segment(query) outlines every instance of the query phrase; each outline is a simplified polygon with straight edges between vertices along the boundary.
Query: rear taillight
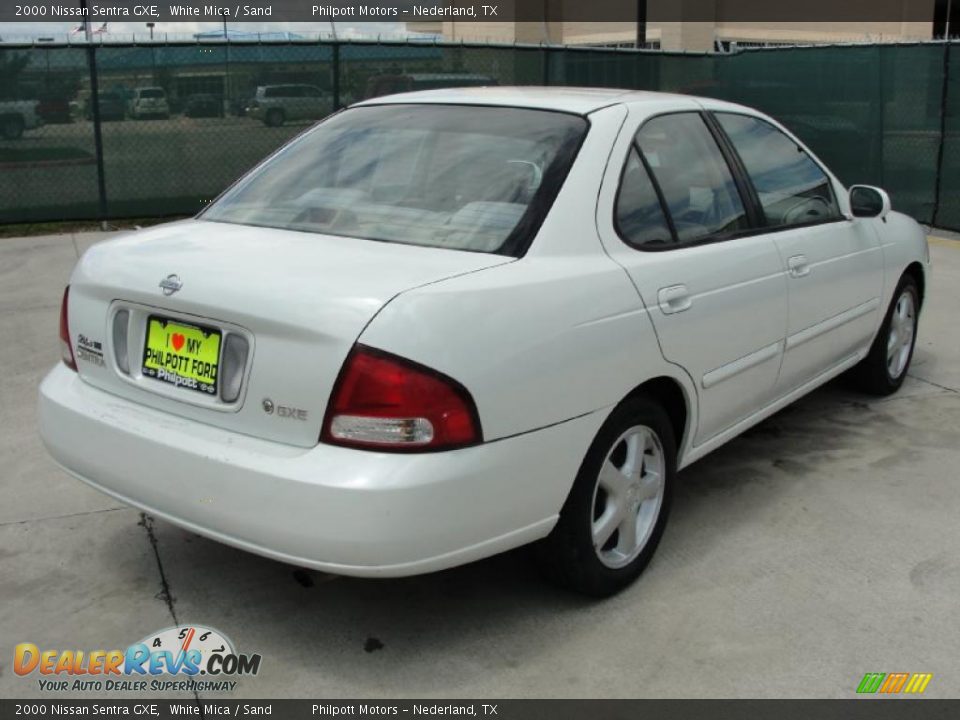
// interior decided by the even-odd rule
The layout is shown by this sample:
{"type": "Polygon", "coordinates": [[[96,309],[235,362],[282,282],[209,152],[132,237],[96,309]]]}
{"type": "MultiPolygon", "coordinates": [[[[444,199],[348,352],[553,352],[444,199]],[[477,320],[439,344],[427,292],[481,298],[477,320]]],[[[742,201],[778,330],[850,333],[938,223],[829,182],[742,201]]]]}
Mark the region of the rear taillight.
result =
{"type": "Polygon", "coordinates": [[[68,314],[69,284],[65,289],[62,301],[60,315],[60,327],[59,332],[61,348],[61,357],[65,365],[75,371],[77,367],[70,338],[68,314]]]}
{"type": "Polygon", "coordinates": [[[460,384],[447,376],[406,359],[358,344],[349,354],[333,391],[324,422],[320,440],[333,444],[392,451],[423,451],[453,449],[482,442],[482,433],[475,405],[468,391],[460,384]]]}

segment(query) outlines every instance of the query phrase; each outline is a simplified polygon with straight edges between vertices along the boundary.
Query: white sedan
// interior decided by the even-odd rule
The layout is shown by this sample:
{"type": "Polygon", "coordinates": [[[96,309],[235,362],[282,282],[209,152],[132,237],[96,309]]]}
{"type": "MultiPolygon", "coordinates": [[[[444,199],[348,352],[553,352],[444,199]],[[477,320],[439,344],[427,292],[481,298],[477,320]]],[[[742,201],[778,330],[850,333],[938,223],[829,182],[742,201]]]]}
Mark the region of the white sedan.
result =
{"type": "Polygon", "coordinates": [[[600,89],[471,88],[375,98],[329,118],[270,156],[195,219],[154,227],[91,248],[76,267],[62,301],[62,360],[40,386],[40,430],[51,455],[69,472],[100,491],[188,530],[282,561],[348,576],[399,576],[440,570],[533,542],[548,576],[594,596],[613,593],[633,580],[650,560],[663,532],[678,471],[841,372],[850,370],[866,391],[883,394],[898,390],[909,367],[929,266],[925,233],[915,221],[893,211],[884,191],[860,185],[847,190],[807,148],[777,122],[747,107],[685,96],[600,89]]]}

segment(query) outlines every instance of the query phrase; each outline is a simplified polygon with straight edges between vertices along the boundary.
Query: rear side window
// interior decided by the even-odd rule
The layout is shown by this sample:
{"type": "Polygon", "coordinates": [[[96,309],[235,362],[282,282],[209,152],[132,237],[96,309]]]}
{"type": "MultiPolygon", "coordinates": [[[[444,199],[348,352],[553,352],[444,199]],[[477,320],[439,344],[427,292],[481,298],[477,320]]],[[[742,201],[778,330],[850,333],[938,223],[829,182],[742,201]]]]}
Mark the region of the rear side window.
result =
{"type": "Polygon", "coordinates": [[[827,176],[798,144],[774,126],[758,118],[730,113],[716,113],[716,118],[736,149],[757,192],[768,226],[785,227],[840,219],[841,215],[827,176]]]}
{"type": "Polygon", "coordinates": [[[668,224],[655,188],[646,169],[643,164],[635,147],[632,147],[624,168],[621,183],[616,202],[615,216],[617,229],[623,239],[636,248],[673,244],[673,236],[668,224]]]}
{"type": "Polygon", "coordinates": [[[749,221],[731,171],[704,120],[696,113],[677,113],[653,118],[644,125],[637,134],[636,140],[660,188],[675,228],[678,242],[685,244],[711,238],[721,238],[749,227],[749,221]]]}

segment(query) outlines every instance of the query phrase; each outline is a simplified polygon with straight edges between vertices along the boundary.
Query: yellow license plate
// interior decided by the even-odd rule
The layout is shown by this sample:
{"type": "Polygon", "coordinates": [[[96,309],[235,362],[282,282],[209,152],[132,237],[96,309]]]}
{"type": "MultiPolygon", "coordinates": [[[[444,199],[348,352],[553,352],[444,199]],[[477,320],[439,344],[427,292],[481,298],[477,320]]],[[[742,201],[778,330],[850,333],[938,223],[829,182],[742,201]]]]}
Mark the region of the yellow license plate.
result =
{"type": "Polygon", "coordinates": [[[148,319],[142,366],[142,375],[176,386],[189,389],[213,396],[217,394],[217,382],[221,340],[221,331],[211,328],[186,324],[151,315],[148,319]]]}

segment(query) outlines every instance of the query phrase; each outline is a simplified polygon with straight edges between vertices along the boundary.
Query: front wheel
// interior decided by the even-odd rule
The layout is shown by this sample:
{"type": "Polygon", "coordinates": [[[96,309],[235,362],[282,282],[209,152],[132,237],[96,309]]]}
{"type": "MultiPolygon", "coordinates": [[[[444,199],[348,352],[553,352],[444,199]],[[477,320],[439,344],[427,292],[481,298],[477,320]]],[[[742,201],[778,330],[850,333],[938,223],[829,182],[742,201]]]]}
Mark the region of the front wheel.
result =
{"type": "Polygon", "coordinates": [[[22,135],[25,128],[25,124],[22,118],[18,116],[8,116],[0,120],[0,134],[4,139],[11,140],[19,139],[22,135]]]}
{"type": "Polygon", "coordinates": [[[670,420],[662,408],[650,399],[642,397],[624,401],[605,422],[587,453],[554,530],[536,549],[543,570],[550,579],[563,586],[585,594],[601,597],[612,595],[635,580],[650,561],[664,530],[670,506],[673,478],[676,472],[676,444],[670,420]]]}
{"type": "Polygon", "coordinates": [[[914,351],[920,303],[916,280],[910,275],[904,275],[897,286],[883,323],[866,358],[851,371],[853,379],[860,389],[871,394],[882,396],[889,395],[897,391],[905,380],[914,351]]]}
{"type": "Polygon", "coordinates": [[[284,123],[285,117],[283,111],[276,109],[270,109],[265,116],[265,124],[270,127],[279,127],[284,123]]]}

